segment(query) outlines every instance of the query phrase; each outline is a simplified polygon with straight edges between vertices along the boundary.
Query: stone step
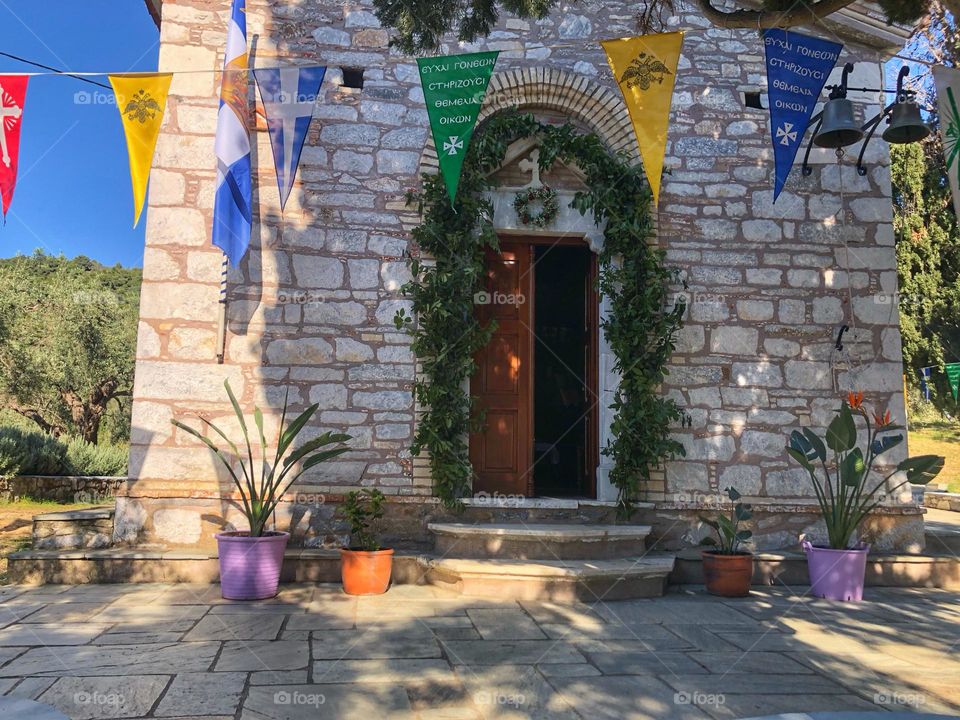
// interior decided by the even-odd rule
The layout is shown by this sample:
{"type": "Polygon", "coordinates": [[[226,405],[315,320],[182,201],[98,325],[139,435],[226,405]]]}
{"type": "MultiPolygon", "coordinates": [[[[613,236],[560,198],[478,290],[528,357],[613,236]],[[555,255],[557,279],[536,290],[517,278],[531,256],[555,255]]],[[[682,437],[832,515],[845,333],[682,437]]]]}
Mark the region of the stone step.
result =
{"type": "Polygon", "coordinates": [[[674,555],[650,554],[642,557],[602,560],[531,561],[500,559],[425,559],[427,566],[426,576],[430,584],[449,588],[467,596],[517,600],[564,602],[606,600],[658,597],[665,593],[669,576],[674,566],[674,555]]]}
{"type": "Polygon", "coordinates": [[[651,530],[650,526],[635,525],[533,523],[485,523],[479,524],[457,523],[430,523],[427,528],[435,535],[435,553],[443,557],[470,559],[557,560],[592,560],[637,557],[645,552],[645,540],[651,530]]]}
{"type": "MultiPolygon", "coordinates": [[[[951,553],[939,553],[933,548],[929,548],[925,554],[902,554],[872,553],[868,556],[864,583],[868,586],[887,587],[941,588],[951,590],[960,590],[960,557],[951,553]]],[[[765,551],[754,555],[753,585],[786,585],[792,587],[809,585],[806,556],[800,551],[765,551]]],[[[699,549],[690,548],[678,551],[675,566],[670,578],[671,584],[682,585],[691,584],[698,585],[703,584],[702,562],[699,549]]]]}
{"type": "Polygon", "coordinates": [[[925,544],[926,552],[930,553],[947,554],[952,553],[960,557],[960,528],[932,528],[928,527],[925,532],[925,544]]]}
{"type": "Polygon", "coordinates": [[[106,548],[112,544],[114,506],[104,506],[74,510],[41,514],[32,517],[32,547],[39,550],[50,549],[106,548]]]}

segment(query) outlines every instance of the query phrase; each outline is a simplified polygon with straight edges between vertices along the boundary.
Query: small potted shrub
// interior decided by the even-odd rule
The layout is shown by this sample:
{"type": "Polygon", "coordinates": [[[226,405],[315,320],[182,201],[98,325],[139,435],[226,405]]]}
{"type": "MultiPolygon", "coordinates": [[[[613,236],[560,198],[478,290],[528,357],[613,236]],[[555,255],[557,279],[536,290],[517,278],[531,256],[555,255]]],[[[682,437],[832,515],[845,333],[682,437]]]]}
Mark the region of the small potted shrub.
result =
{"type": "Polygon", "coordinates": [[[372,595],[386,592],[391,578],[393,549],[381,547],[376,528],[384,514],[385,497],[379,489],[350,491],[340,509],[350,525],[350,546],[341,550],[341,572],[344,591],[351,595],[372,595]]]}
{"type": "Polygon", "coordinates": [[[707,591],[712,594],[725,597],[742,597],[749,594],[753,573],[753,554],[741,549],[741,544],[752,537],[752,531],[740,529],[740,524],[752,519],[751,506],[740,502],[741,494],[731,486],[726,491],[728,498],[735,504],[729,517],[719,512],[713,520],[700,514],[699,518],[716,532],[717,538],[707,537],[701,540],[701,545],[711,545],[713,549],[701,551],[704,578],[707,591]]]}
{"type": "Polygon", "coordinates": [[[224,385],[243,434],[246,457],[242,456],[236,444],[216,425],[200,416],[200,421],[217,435],[239,463],[240,475],[225,452],[207,435],[176,420],[171,420],[172,424],[202,441],[222,461],[238,491],[249,529],[216,534],[222,596],[227,599],[246,600],[269,598],[277,594],[284,553],[290,533],[268,529],[268,522],[284,493],[306,470],[349,451],[342,443],[351,437],[344,434],[326,432],[290,450],[294,442],[319,407],[314,403],[286,426],[287,402],[285,397],[275,455],[271,461],[264,432],[263,412],[256,406],[252,417],[260,439],[261,459],[255,464],[246,421],[229,383],[225,380],[224,385]]]}
{"type": "Polygon", "coordinates": [[[870,481],[877,458],[903,442],[902,426],[891,423],[890,412],[869,414],[863,405],[863,393],[849,393],[829,425],[823,440],[808,428],[793,431],[787,451],[809,474],[826,529],[828,544],[823,546],[804,541],[812,594],[818,597],[846,601],[858,601],[862,599],[869,543],[854,543],[854,536],[864,519],[882,502],[888,481],[897,473],[904,473],[904,479],[888,491],[892,493],[909,483],[925,485],[935,478],[943,468],[945,458],[931,455],[913,457],[902,461],[882,479],[870,481]],[[866,429],[866,447],[859,447],[855,414],[862,418],[866,429]]]}

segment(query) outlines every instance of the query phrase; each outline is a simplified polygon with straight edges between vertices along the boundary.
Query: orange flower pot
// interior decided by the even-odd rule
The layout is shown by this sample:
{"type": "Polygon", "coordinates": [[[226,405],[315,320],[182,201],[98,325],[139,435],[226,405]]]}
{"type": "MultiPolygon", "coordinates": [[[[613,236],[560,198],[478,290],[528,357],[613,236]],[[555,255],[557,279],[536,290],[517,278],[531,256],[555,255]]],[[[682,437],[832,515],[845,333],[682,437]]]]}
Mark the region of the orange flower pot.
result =
{"type": "Polygon", "coordinates": [[[749,595],[753,572],[753,556],[747,553],[728,555],[710,551],[701,552],[704,579],[707,591],[711,594],[726,597],[742,597],[749,595]]]}
{"type": "Polygon", "coordinates": [[[384,549],[376,551],[345,549],[340,549],[341,559],[341,572],[343,589],[349,595],[368,595],[383,594],[389,586],[392,570],[392,563],[393,549],[384,549]]]}

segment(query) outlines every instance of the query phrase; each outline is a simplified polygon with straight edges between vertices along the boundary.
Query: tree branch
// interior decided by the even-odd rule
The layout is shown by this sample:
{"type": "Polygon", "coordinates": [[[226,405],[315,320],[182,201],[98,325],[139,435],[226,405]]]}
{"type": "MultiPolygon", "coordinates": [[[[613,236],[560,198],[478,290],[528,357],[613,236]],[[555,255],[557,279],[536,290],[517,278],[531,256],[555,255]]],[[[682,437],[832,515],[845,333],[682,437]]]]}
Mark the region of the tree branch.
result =
{"type": "Polygon", "coordinates": [[[730,11],[723,11],[713,6],[710,0],[694,0],[702,13],[713,25],[723,28],[785,28],[806,24],[824,17],[852,4],[853,0],[822,0],[809,4],[804,2],[787,11],[765,10],[751,10],[741,9],[730,11]]]}
{"type": "Polygon", "coordinates": [[[40,427],[43,432],[58,437],[66,432],[66,428],[59,424],[54,422],[47,421],[38,409],[21,405],[15,401],[7,400],[4,404],[6,408],[11,410],[32,421],[40,427]]]}

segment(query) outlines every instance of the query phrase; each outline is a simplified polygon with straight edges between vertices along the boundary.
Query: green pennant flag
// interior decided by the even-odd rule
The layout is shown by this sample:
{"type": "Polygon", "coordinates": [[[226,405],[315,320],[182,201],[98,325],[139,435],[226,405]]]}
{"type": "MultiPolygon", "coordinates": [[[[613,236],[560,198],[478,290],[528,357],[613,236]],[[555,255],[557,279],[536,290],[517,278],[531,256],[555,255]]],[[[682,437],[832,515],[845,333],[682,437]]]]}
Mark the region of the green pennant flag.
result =
{"type": "Polygon", "coordinates": [[[944,366],[954,399],[956,403],[958,397],[958,385],[960,385],[960,363],[949,363],[944,366]]]}
{"type": "Polygon", "coordinates": [[[432,132],[439,159],[439,165],[452,205],[456,195],[463,164],[499,51],[429,58],[417,58],[419,71],[432,132]]]}

